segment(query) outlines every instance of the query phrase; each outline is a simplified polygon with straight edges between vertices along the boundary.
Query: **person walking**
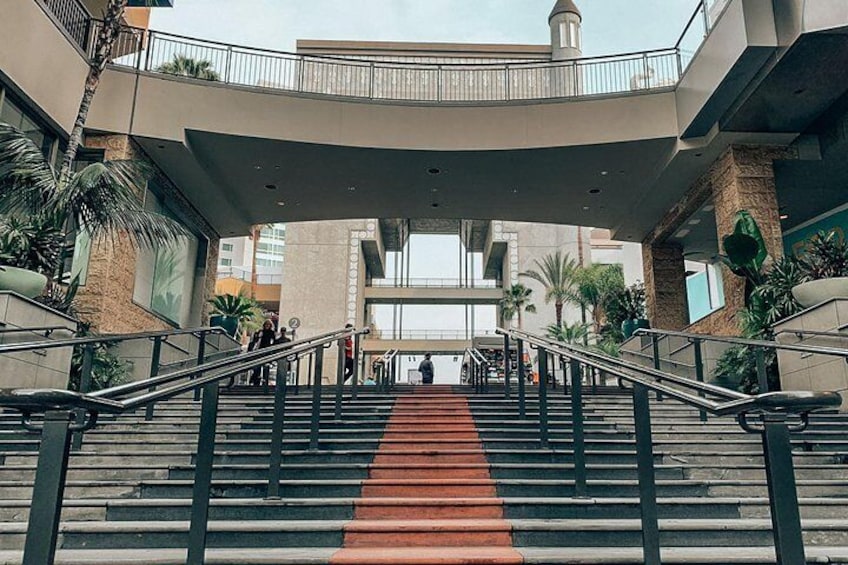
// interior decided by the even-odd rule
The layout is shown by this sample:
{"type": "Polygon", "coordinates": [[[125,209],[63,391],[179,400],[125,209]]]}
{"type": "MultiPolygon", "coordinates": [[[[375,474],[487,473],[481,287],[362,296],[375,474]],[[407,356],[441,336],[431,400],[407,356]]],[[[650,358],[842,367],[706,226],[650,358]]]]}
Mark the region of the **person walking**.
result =
{"type": "Polygon", "coordinates": [[[434,380],[434,366],[431,360],[431,353],[426,353],[423,361],[419,365],[418,370],[422,376],[422,384],[433,384],[434,380]]]}
{"type": "MultiPolygon", "coordinates": [[[[252,351],[255,349],[261,349],[269,347],[275,344],[277,337],[272,320],[266,320],[263,324],[262,329],[254,333],[248,348],[248,352],[252,351]]],[[[255,366],[252,372],[250,379],[250,386],[259,386],[261,383],[261,377],[263,366],[255,366]]]]}

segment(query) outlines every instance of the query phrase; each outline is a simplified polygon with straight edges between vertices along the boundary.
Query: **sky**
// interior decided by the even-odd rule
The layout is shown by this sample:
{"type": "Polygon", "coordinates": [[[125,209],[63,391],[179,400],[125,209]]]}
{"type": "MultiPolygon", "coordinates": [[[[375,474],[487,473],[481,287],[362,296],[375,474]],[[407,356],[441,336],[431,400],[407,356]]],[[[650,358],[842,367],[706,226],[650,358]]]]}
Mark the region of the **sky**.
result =
{"type": "MultiPolygon", "coordinates": [[[[175,0],[175,9],[155,9],[151,21],[151,29],[199,38],[246,46],[293,52],[299,39],[441,42],[549,44],[551,34],[546,20],[556,0],[175,0]]],[[[583,38],[584,56],[596,56],[673,47],[697,5],[697,0],[575,0],[583,15],[583,38]]],[[[454,278],[458,276],[453,253],[442,253],[438,242],[425,243],[412,256],[416,263],[411,270],[414,277],[454,278]]],[[[447,329],[464,327],[465,316],[455,308],[409,308],[404,319],[404,329],[447,329]]],[[[453,382],[458,374],[458,363],[449,357],[435,359],[437,382],[453,382]]],[[[479,312],[477,329],[487,329],[495,323],[494,308],[485,308],[479,312]]],[[[377,312],[378,322],[384,329],[392,324],[391,306],[377,312]]],[[[402,356],[402,374],[405,379],[406,369],[417,367],[420,357],[402,356]]]]}
{"type": "MultiPolygon", "coordinates": [[[[174,9],[155,9],[150,26],[156,30],[243,45],[294,52],[297,39],[375,40],[546,44],[550,42],[547,18],[555,0],[176,0],[174,9]]],[[[697,0],[576,0],[583,15],[584,56],[592,56],[673,47],[695,7],[697,0]]]]}

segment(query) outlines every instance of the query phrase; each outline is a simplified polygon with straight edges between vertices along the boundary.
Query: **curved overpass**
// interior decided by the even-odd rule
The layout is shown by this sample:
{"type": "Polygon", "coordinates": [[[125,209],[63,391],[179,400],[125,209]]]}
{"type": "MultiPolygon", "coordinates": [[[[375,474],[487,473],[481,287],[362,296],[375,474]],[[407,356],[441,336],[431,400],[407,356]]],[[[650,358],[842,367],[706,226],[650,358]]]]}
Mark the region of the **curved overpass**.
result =
{"type": "MultiPolygon", "coordinates": [[[[794,47],[822,29],[848,23],[848,16],[838,2],[731,0],[681,78],[682,60],[659,78],[632,83],[631,56],[556,65],[529,64],[457,68],[413,67],[404,71],[416,77],[412,99],[397,100],[403,92],[384,76],[393,70],[371,63],[289,59],[278,54],[242,53],[240,48],[199,42],[209,58],[223,56],[224,82],[187,80],[153,73],[159,57],[195,40],[167,38],[136,39],[145,50],[118,60],[105,74],[88,122],[90,130],[131,134],[222,234],[243,233],[250,224],[278,221],[378,217],[490,218],[581,224],[618,229],[621,235],[640,239],[728,144],[742,140],[760,143],[791,140],[805,125],[791,108],[779,119],[757,124],[762,108],[756,106],[759,85],[787,59],[791,69],[810,61],[788,59],[794,47]],[[593,72],[616,65],[624,69],[604,92],[599,92],[593,72]],[[274,82],[256,70],[277,63],[276,76],[298,76],[274,82]],[[319,75],[335,77],[324,90],[317,89],[319,75]],[[457,100],[458,86],[472,94],[457,100]],[[750,117],[734,127],[731,118],[750,117]]],[[[80,84],[85,72],[84,56],[34,2],[18,2],[0,24],[0,66],[59,124],[68,128],[77,97],[51,91],[43,76],[54,70],[66,84],[80,84]],[[22,45],[32,44],[32,33],[56,38],[47,52],[62,52],[45,62],[42,48],[21,53],[22,45]]],[[[641,69],[652,68],[647,54],[636,57],[641,69]]],[[[766,86],[782,96],[782,83],[766,86]]],[[[820,106],[828,104],[823,84],[820,106]]]]}

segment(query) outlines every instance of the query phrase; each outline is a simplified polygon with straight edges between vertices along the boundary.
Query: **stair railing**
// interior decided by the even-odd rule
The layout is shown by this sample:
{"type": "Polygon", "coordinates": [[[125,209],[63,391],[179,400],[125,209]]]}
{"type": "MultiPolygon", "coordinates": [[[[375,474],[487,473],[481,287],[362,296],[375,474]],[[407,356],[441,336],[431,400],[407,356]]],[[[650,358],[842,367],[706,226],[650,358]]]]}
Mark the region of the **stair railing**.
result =
{"type": "MultiPolygon", "coordinates": [[[[782,344],[775,341],[758,340],[725,336],[716,336],[675,331],[652,329],[638,329],[635,335],[649,335],[654,343],[664,337],[677,337],[686,339],[691,342],[694,348],[695,360],[696,380],[704,383],[704,367],[702,351],[703,342],[713,342],[748,347],[754,350],[756,362],[759,392],[769,392],[769,387],[765,357],[765,353],[768,349],[798,352],[804,354],[818,354],[839,357],[848,361],[848,349],[841,348],[796,344],[782,344]]],[[[804,334],[815,335],[819,334],[834,335],[830,332],[809,332],[803,331],[804,334]]],[[[659,357],[656,346],[654,346],[655,368],[659,362],[659,357]]],[[[780,333],[791,333],[798,334],[800,330],[789,330],[780,333]]],[[[848,334],[838,334],[837,336],[848,337],[848,334]]]]}
{"type": "Polygon", "coordinates": [[[499,333],[538,347],[540,362],[550,352],[567,360],[572,383],[573,439],[576,496],[586,496],[587,492],[582,410],[582,375],[585,367],[601,370],[632,386],[639,496],[640,501],[644,564],[660,565],[660,545],[649,391],[662,394],[670,399],[717,416],[735,416],[744,431],[761,435],[775,547],[778,565],[795,565],[806,562],[798,502],[797,488],[791,450],[790,431],[801,431],[807,427],[810,412],[837,407],[842,403],[841,395],[831,392],[782,392],[748,395],[613,358],[601,353],[516,330],[498,329],[499,333]],[[800,424],[794,421],[795,416],[800,417],[800,424]]]}
{"type": "Polygon", "coordinates": [[[467,356],[470,361],[468,378],[476,394],[480,394],[488,391],[488,363],[484,355],[477,349],[472,347],[466,349],[463,357],[467,356]]]}
{"type": "MultiPolygon", "coordinates": [[[[55,555],[73,432],[85,432],[95,427],[101,414],[121,415],[201,389],[202,395],[186,565],[204,564],[214,455],[220,384],[238,374],[277,362],[277,376],[269,464],[269,478],[276,479],[278,495],[279,465],[281,457],[287,370],[290,358],[311,351],[315,357],[315,383],[321,383],[323,348],[369,330],[346,328],[318,336],[203,363],[196,366],[91,393],[52,389],[32,389],[0,390],[0,406],[20,411],[26,429],[40,431],[41,437],[22,565],[54,565],[55,555]]],[[[320,395],[317,406],[314,402],[310,446],[314,443],[316,449],[320,423],[320,395]]],[[[89,345],[98,343],[104,338],[78,338],[64,341],[63,346],[89,345]]],[[[2,348],[20,350],[21,343],[2,348]]],[[[58,347],[57,342],[45,342],[51,347],[58,347]]],[[[206,332],[219,329],[203,328],[206,332]]],[[[269,487],[270,496],[276,491],[269,487]]],[[[343,346],[338,355],[344,355],[343,346]]]]}

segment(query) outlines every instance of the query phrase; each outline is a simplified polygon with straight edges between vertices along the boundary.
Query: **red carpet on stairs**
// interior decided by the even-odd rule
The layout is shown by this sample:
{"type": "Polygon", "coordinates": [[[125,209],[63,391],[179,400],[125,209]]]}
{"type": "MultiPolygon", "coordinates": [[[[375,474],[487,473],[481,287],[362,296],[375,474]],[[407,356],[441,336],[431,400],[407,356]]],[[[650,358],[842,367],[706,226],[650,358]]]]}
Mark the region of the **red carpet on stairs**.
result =
{"type": "Polygon", "coordinates": [[[522,556],[513,549],[510,525],[503,518],[503,510],[466,398],[453,392],[450,386],[422,386],[412,394],[398,397],[356,508],[355,520],[346,527],[343,548],[330,560],[333,565],[517,565],[523,562],[522,556]]]}

